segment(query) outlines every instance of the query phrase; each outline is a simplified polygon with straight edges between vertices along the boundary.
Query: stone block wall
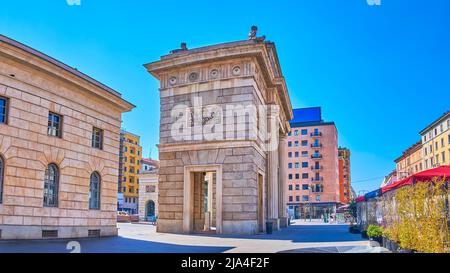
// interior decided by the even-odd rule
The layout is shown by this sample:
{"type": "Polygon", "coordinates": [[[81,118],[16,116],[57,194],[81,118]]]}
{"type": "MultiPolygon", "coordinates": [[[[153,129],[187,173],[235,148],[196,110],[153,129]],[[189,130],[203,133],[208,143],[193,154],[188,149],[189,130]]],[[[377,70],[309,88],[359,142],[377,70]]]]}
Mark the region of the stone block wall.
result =
{"type": "MultiPolygon", "coordinates": [[[[192,128],[193,132],[191,136],[191,140],[181,141],[173,138],[172,133],[173,124],[178,120],[173,116],[172,111],[177,106],[183,105],[189,108],[196,106],[195,100],[198,99],[203,107],[217,105],[221,109],[224,116],[227,112],[227,106],[231,106],[235,107],[240,106],[244,107],[253,106],[257,107],[261,103],[257,96],[253,86],[246,87],[238,87],[197,92],[166,97],[162,97],[160,103],[161,110],[160,123],[160,144],[165,144],[180,143],[197,140],[201,141],[204,140],[202,135],[195,132],[196,128],[192,128]]],[[[226,123],[235,126],[231,128],[224,125],[224,132],[222,136],[222,140],[237,139],[257,139],[257,113],[254,111],[247,111],[244,116],[237,116],[230,121],[225,119],[226,123]]],[[[224,120],[223,115],[215,118],[224,120]]],[[[186,117],[187,123],[189,123],[189,117],[186,117]]]]}
{"type": "Polygon", "coordinates": [[[223,233],[245,233],[252,234],[257,232],[257,177],[259,168],[265,173],[265,158],[253,147],[249,145],[248,147],[234,148],[210,149],[201,149],[190,151],[168,152],[161,152],[159,157],[161,161],[159,181],[159,209],[158,232],[169,232],[182,233],[183,207],[184,166],[222,164],[222,189],[223,197],[222,201],[223,205],[222,209],[223,229],[223,233]]]}
{"type": "Polygon", "coordinates": [[[117,235],[116,220],[119,137],[121,122],[121,111],[113,105],[87,91],[44,72],[33,69],[0,56],[0,96],[8,98],[9,102],[8,124],[0,124],[0,153],[6,163],[3,191],[3,201],[0,205],[0,228],[2,232],[2,239],[42,239],[42,230],[58,230],[59,238],[80,237],[87,237],[90,229],[99,229],[102,236],[117,235]],[[57,164],[59,171],[59,207],[43,207],[44,177],[46,166],[51,163],[57,164]],[[95,170],[101,175],[101,210],[89,210],[89,177],[95,170]],[[62,138],[47,136],[47,125],[49,111],[62,115],[62,138]],[[103,151],[91,147],[92,130],[94,126],[104,130],[103,151]]]}

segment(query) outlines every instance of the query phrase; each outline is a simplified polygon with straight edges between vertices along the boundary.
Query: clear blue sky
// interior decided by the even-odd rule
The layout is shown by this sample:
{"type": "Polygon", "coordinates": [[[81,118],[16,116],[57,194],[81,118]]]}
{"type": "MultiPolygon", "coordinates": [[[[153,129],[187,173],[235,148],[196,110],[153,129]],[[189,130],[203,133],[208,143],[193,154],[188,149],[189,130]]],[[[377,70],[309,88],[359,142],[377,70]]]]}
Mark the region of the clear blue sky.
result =
{"type": "Polygon", "coordinates": [[[124,98],[138,106],[133,112],[125,114],[123,127],[141,136],[145,156],[157,156],[159,116],[158,82],[146,72],[142,64],[156,60],[185,41],[189,48],[224,42],[245,39],[251,25],[258,25],[260,34],[275,42],[294,108],[300,107],[321,106],[326,121],[335,121],[338,128],[340,144],[352,149],[352,176],[356,191],[376,189],[384,175],[394,168],[393,160],[405,149],[420,139],[418,132],[450,108],[450,0],[381,0],[381,6],[369,6],[365,0],[232,1],[165,1],[81,0],[81,6],[68,6],[66,0],[2,1],[0,12],[0,33],[22,42],[70,65],[121,92],[124,98]]]}

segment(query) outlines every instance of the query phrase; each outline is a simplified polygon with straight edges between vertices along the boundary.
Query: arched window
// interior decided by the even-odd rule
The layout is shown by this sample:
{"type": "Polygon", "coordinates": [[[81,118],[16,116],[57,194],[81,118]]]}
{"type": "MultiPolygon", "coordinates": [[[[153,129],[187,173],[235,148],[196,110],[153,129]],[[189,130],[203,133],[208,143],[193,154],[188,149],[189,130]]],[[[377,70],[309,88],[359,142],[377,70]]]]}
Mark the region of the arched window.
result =
{"type": "Polygon", "coordinates": [[[96,172],[95,172],[91,174],[90,179],[90,183],[89,202],[89,209],[96,209],[96,210],[100,209],[100,186],[101,180],[100,175],[96,172]]]}
{"type": "Polygon", "coordinates": [[[0,156],[0,203],[2,203],[3,189],[4,172],[4,170],[5,166],[4,161],[1,155],[0,156]]]}
{"type": "Polygon", "coordinates": [[[44,191],[44,206],[47,207],[56,207],[58,206],[58,202],[59,180],[59,172],[58,167],[54,164],[50,164],[47,167],[46,171],[45,169],[44,191]]]}

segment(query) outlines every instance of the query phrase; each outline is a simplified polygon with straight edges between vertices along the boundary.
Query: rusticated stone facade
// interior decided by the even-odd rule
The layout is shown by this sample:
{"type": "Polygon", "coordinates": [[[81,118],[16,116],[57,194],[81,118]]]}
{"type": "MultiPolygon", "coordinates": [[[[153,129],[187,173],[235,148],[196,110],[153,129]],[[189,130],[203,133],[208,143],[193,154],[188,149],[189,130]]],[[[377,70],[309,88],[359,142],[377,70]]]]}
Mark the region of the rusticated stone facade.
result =
{"type": "Polygon", "coordinates": [[[50,237],[65,238],[96,236],[109,236],[117,234],[116,220],[119,138],[122,112],[130,111],[134,106],[123,100],[120,94],[83,74],[43,54],[4,36],[0,36],[0,97],[7,101],[7,121],[0,124],[0,155],[4,164],[4,175],[0,184],[4,188],[0,204],[0,221],[1,239],[37,239],[50,237]],[[46,172],[50,165],[54,166],[56,183],[53,202],[44,199],[48,177],[54,177],[46,172]],[[60,116],[59,136],[51,135],[49,127],[49,112],[60,116]],[[99,183],[98,191],[91,191],[91,181],[93,173],[99,183]],[[100,142],[96,142],[95,149],[93,142],[94,127],[98,129],[100,142]],[[90,195],[98,193],[98,202],[91,202],[90,195]]]}
{"type": "Polygon", "coordinates": [[[259,39],[229,43],[189,50],[184,47],[165,56],[159,61],[145,65],[148,71],[160,81],[161,113],[159,155],[160,162],[159,179],[159,203],[158,232],[188,233],[195,232],[237,233],[252,234],[265,231],[265,222],[273,222],[274,230],[287,225],[285,206],[285,180],[279,161],[284,159],[284,138],[290,129],[288,120],[293,116],[288,93],[278,61],[274,44],[259,39]]]}
{"type": "Polygon", "coordinates": [[[222,172],[222,210],[223,230],[227,233],[255,233],[257,230],[257,222],[255,221],[257,217],[257,187],[258,171],[265,173],[266,169],[265,157],[258,152],[258,148],[249,146],[251,147],[221,148],[212,147],[208,149],[193,151],[160,152],[160,161],[165,163],[161,166],[159,178],[159,215],[158,230],[166,232],[179,232],[177,223],[183,220],[183,198],[184,176],[184,166],[197,166],[220,165],[222,172]],[[175,221],[161,221],[161,219],[171,219],[175,221]]]}

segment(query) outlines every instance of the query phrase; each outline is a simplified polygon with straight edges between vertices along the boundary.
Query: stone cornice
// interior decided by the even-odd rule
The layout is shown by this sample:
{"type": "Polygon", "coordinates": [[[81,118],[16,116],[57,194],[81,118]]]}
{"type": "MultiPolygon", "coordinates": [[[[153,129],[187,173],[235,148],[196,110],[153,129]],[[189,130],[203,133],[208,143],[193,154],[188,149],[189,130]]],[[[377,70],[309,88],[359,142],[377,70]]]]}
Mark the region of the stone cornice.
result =
{"type": "Polygon", "coordinates": [[[54,77],[76,86],[80,89],[102,98],[114,104],[121,109],[122,112],[127,112],[132,110],[135,106],[122,98],[120,93],[108,87],[84,74],[40,52],[18,42],[1,35],[0,36],[0,55],[6,58],[31,68],[32,69],[46,73],[54,77]]]}
{"type": "Polygon", "coordinates": [[[283,120],[291,120],[293,116],[291,104],[285,80],[282,74],[274,43],[268,42],[256,42],[252,40],[248,40],[203,47],[189,50],[185,50],[168,55],[162,56],[161,60],[144,65],[148,72],[161,81],[164,73],[189,66],[204,64],[226,60],[249,57],[255,59],[260,69],[267,87],[276,89],[282,102],[282,107],[284,115],[283,120]]]}
{"type": "Polygon", "coordinates": [[[159,144],[157,145],[159,152],[173,152],[188,151],[192,150],[194,145],[200,145],[198,150],[223,149],[244,147],[251,147],[255,148],[262,157],[266,157],[266,153],[259,146],[256,141],[244,140],[240,140],[232,141],[229,140],[225,141],[211,141],[207,143],[189,142],[184,143],[166,144],[159,144]]]}

